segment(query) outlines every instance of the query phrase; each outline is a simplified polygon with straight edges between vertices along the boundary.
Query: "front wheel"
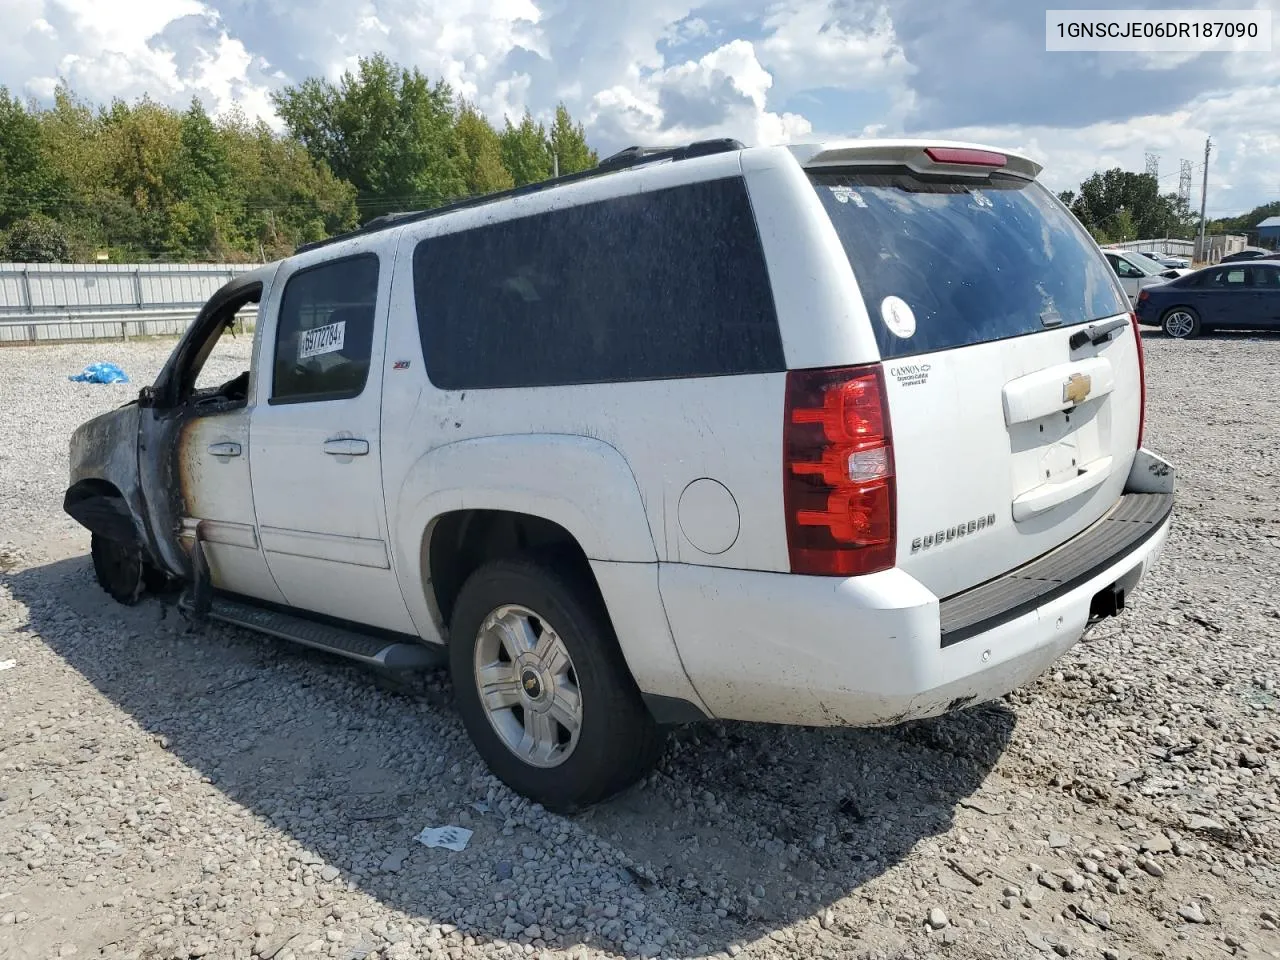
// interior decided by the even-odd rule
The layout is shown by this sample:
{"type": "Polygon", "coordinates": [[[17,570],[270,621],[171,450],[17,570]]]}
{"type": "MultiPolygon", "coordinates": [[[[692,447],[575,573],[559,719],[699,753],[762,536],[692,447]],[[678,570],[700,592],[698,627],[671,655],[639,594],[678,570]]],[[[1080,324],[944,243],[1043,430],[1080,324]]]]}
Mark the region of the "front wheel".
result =
{"type": "Polygon", "coordinates": [[[450,667],[458,708],[472,741],[490,769],[512,789],[554,811],[569,812],[609,797],[641,778],[655,763],[662,745],[659,729],[646,709],[619,650],[606,610],[587,578],[564,567],[527,559],[496,561],[479,568],[464,584],[453,611],[450,635],[450,667]]]}
{"type": "Polygon", "coordinates": [[[140,550],[135,546],[112,540],[95,533],[91,537],[91,556],[97,582],[114,600],[126,605],[132,605],[138,602],[147,587],[146,563],[140,550]]]}
{"type": "Polygon", "coordinates": [[[1162,321],[1162,327],[1166,335],[1175,339],[1189,339],[1199,335],[1201,328],[1200,319],[1194,310],[1188,307],[1176,307],[1167,312],[1162,321]]]}

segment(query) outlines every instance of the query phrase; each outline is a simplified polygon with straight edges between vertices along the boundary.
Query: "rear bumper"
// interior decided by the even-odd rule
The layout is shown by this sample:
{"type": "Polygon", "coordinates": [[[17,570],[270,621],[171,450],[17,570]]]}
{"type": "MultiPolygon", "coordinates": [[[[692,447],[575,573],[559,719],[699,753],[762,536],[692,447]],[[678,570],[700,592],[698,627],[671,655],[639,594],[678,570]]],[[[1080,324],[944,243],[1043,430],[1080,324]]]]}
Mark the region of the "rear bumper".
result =
{"type": "MultiPolygon", "coordinates": [[[[726,719],[813,725],[875,726],[932,716],[1001,696],[1038,676],[1075,644],[1109,598],[1131,592],[1161,554],[1172,522],[1172,473],[1165,464],[1158,491],[1145,490],[1143,477],[1107,517],[1051,554],[993,582],[942,602],[902,570],[843,580],[670,564],[660,565],[661,590],[681,660],[700,697],[715,716],[726,719]]],[[[1143,452],[1134,475],[1159,462],[1143,452]]]]}

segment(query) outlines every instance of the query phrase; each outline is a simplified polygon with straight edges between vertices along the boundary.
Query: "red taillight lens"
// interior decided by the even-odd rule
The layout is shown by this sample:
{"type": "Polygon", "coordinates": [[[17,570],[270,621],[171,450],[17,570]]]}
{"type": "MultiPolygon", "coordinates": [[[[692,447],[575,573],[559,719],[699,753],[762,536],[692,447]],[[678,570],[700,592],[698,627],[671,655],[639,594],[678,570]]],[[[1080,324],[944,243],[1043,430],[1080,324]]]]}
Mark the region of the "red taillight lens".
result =
{"type": "Polygon", "coordinates": [[[890,425],[882,367],[877,366],[788,372],[784,428],[784,500],[791,571],[798,574],[852,576],[893,568],[896,554],[896,496],[890,425]]]}
{"type": "Polygon", "coordinates": [[[1150,294],[1148,289],[1144,289],[1139,292],[1138,297],[1138,301],[1144,301],[1150,298],[1150,294]]]}
{"type": "Polygon", "coordinates": [[[1008,159],[1005,155],[989,151],[966,148],[930,147],[925,150],[926,155],[936,163],[941,163],[995,167],[1002,167],[1006,165],[1008,159]]]}
{"type": "Polygon", "coordinates": [[[1145,377],[1145,361],[1142,337],[1136,313],[1131,312],[1130,318],[1134,335],[1138,361],[1140,384],[1140,414],[1137,441],[1137,445],[1140,449],[1144,440],[1145,422],[1145,404],[1146,400],[1145,377]]]}

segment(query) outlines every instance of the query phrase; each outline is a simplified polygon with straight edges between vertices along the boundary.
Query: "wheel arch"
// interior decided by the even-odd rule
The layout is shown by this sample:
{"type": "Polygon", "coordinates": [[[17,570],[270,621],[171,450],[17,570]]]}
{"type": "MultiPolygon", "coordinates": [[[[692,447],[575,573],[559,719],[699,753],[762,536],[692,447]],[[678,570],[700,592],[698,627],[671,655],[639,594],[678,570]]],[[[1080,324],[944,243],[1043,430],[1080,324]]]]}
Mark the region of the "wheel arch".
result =
{"type": "Polygon", "coordinates": [[[522,532],[564,541],[563,531],[586,559],[654,564],[658,558],[645,507],[632,471],[618,450],[600,439],[573,435],[545,434],[483,437],[451,443],[428,452],[411,467],[401,485],[392,524],[398,573],[415,622],[429,639],[445,639],[447,621],[434,599],[435,588],[431,573],[432,543],[437,533],[454,538],[477,530],[477,525],[494,524],[495,514],[531,518],[516,525],[522,532]],[[428,636],[429,626],[438,637],[428,636]]]}
{"type": "Polygon", "coordinates": [[[466,578],[484,560],[534,550],[555,550],[589,575],[611,621],[624,658],[642,692],[694,704],[699,715],[706,713],[680,662],[658,587],[658,555],[645,504],[633,473],[619,450],[599,439],[573,435],[517,435],[459,441],[431,451],[415,463],[402,483],[391,524],[397,573],[410,614],[423,639],[446,644],[452,603],[466,578]]]}
{"type": "Polygon", "coordinates": [[[63,508],[66,513],[92,533],[120,543],[143,546],[146,542],[142,520],[137,516],[123,492],[111,481],[96,477],[88,477],[75,481],[64,494],[63,508]]]}

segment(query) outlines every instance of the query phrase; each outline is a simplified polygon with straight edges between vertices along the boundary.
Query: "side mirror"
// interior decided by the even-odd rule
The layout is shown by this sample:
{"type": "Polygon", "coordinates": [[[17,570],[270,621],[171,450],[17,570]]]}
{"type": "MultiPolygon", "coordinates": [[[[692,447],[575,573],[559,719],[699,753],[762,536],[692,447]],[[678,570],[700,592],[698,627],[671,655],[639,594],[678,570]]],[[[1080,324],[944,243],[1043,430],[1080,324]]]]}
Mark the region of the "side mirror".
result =
{"type": "Polygon", "coordinates": [[[138,397],[138,403],[140,407],[149,408],[153,406],[155,401],[156,395],[154,386],[147,385],[141,388],[138,397]]]}

